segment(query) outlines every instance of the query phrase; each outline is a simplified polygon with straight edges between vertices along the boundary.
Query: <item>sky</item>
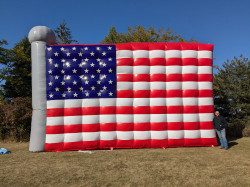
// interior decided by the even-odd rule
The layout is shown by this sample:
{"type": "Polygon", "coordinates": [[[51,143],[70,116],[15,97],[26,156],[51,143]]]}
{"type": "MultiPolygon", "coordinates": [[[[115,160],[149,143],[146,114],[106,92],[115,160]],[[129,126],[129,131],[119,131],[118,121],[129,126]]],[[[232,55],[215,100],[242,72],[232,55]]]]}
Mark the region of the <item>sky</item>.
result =
{"type": "Polygon", "coordinates": [[[250,0],[144,0],[59,0],[0,0],[0,39],[6,39],[9,44],[6,48],[11,48],[27,34],[33,26],[42,25],[55,30],[64,19],[71,30],[73,38],[77,40],[81,44],[95,44],[100,42],[108,33],[111,26],[115,26],[118,32],[127,32],[128,26],[132,27],[140,25],[147,28],[153,25],[156,29],[165,28],[169,28],[186,39],[194,38],[200,43],[208,43],[214,45],[214,65],[222,65],[227,59],[232,60],[234,56],[238,57],[241,53],[245,58],[250,56],[250,0]]]}

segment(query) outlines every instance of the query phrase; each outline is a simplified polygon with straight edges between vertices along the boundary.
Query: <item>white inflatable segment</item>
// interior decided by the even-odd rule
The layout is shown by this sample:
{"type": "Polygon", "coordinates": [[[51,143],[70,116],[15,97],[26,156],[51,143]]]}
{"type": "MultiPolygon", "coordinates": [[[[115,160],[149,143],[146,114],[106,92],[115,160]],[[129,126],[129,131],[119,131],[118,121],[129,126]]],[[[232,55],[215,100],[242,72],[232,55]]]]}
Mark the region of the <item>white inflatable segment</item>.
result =
{"type": "Polygon", "coordinates": [[[31,129],[30,144],[29,149],[31,152],[35,152],[44,151],[45,149],[46,118],[47,110],[46,87],[46,56],[45,51],[46,43],[53,44],[55,43],[55,36],[53,32],[50,28],[43,26],[36,26],[30,30],[28,37],[31,44],[31,48],[32,54],[31,53],[32,67],[32,105],[33,111],[31,129]]]}

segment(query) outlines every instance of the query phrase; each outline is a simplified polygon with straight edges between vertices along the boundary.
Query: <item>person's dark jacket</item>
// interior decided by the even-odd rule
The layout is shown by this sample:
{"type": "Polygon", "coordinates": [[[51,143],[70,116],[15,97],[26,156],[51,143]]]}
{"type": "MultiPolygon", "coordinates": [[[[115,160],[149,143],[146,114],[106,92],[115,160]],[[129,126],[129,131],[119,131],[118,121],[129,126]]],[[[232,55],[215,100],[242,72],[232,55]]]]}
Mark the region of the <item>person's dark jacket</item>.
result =
{"type": "Polygon", "coordinates": [[[216,115],[213,120],[213,125],[214,129],[221,130],[228,127],[226,119],[222,116],[219,115],[218,118],[216,115]]]}

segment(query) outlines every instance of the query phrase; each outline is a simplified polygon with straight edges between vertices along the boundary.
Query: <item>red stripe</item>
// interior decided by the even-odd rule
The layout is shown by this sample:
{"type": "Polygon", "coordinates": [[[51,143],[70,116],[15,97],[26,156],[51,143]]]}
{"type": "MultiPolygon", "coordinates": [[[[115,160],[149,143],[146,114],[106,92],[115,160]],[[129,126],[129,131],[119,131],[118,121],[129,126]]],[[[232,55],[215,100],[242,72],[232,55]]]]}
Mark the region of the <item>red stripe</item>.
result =
{"type": "Polygon", "coordinates": [[[117,98],[163,98],[182,97],[213,97],[213,90],[150,90],[117,90],[117,98]]]}
{"type": "Polygon", "coordinates": [[[212,82],[213,80],[212,74],[118,74],[117,77],[117,82],[184,82],[188,81],[203,82],[212,82]]]}
{"type": "Polygon", "coordinates": [[[103,123],[89,124],[65,125],[47,126],[46,129],[46,134],[61,134],[68,133],[89,132],[95,132],[104,131],[102,132],[111,131],[148,131],[152,130],[153,131],[174,130],[204,130],[213,129],[213,123],[211,122],[155,122],[151,123],[147,122],[149,123],[103,123]]]}
{"type": "Polygon", "coordinates": [[[135,60],[132,58],[118,58],[117,61],[116,65],[119,66],[143,66],[141,65],[148,66],[191,66],[189,65],[196,66],[212,66],[213,62],[213,60],[208,58],[198,58],[200,59],[194,58],[154,58],[150,59],[146,58],[138,58],[135,60]]]}
{"type": "Polygon", "coordinates": [[[178,147],[189,146],[212,146],[217,145],[217,141],[216,138],[206,138],[188,139],[184,138],[182,139],[168,139],[158,140],[154,139],[144,140],[113,140],[109,141],[105,140],[89,141],[69,142],[55,143],[46,143],[45,146],[45,151],[62,151],[81,150],[101,149],[118,148],[151,148],[149,147],[156,148],[178,147]]]}
{"type": "Polygon", "coordinates": [[[98,115],[119,114],[180,114],[203,113],[213,113],[214,109],[213,110],[213,105],[210,105],[206,106],[113,106],[91,107],[87,107],[65,108],[61,108],[47,109],[47,117],[68,116],[90,115],[98,115]]]}

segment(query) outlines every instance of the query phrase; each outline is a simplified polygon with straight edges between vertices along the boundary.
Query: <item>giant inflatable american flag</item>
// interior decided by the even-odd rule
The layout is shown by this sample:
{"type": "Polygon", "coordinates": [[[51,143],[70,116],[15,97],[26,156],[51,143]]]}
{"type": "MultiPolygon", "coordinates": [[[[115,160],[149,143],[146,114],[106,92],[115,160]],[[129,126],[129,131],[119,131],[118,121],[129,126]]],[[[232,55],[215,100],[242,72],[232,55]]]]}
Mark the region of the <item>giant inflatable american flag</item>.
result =
{"type": "Polygon", "coordinates": [[[213,116],[212,59],[213,45],[194,43],[125,43],[113,45],[46,45],[46,66],[47,112],[45,151],[54,151],[117,148],[158,148],[192,146],[209,146],[217,144],[212,122],[213,116]]]}

